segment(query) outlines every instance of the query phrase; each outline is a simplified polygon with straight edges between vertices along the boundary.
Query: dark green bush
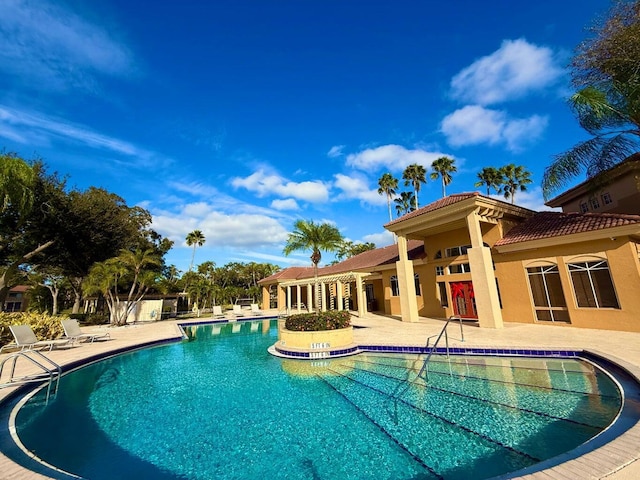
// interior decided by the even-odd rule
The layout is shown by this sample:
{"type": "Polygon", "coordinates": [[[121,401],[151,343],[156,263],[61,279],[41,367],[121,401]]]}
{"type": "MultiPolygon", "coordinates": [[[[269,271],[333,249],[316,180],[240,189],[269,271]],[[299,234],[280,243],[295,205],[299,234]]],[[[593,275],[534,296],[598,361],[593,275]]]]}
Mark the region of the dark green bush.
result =
{"type": "Polygon", "coordinates": [[[62,337],[64,333],[60,320],[67,317],[61,316],[52,316],[46,313],[24,312],[18,313],[0,313],[0,346],[13,342],[13,336],[9,329],[9,325],[14,325],[25,324],[30,325],[39,340],[48,339],[54,339],[62,337]]]}
{"type": "Polygon", "coordinates": [[[334,310],[317,313],[309,313],[290,315],[285,322],[285,329],[292,331],[311,331],[332,330],[344,328],[350,326],[350,315],[348,311],[338,311],[334,310]]]}

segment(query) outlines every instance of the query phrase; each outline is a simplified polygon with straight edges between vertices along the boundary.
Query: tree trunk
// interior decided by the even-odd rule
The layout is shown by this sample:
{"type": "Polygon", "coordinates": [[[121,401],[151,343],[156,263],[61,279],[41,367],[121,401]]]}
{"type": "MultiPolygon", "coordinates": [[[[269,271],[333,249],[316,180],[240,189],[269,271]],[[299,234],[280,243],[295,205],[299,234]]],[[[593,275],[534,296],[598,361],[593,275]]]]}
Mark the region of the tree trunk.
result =
{"type": "Polygon", "coordinates": [[[49,241],[30,252],[18,258],[8,265],[0,277],[0,305],[4,304],[10,289],[15,285],[13,281],[18,271],[19,266],[27,261],[53,244],[53,241],[49,241]]]}

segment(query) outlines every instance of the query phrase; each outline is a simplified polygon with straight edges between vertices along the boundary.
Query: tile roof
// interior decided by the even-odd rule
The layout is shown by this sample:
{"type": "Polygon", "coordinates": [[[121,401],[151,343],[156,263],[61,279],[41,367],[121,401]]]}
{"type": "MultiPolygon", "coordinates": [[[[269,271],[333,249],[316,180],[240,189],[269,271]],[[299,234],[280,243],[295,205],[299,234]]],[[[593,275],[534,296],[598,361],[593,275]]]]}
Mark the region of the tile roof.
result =
{"type": "Polygon", "coordinates": [[[535,240],[588,232],[617,227],[636,224],[640,227],[640,215],[613,214],[599,213],[568,213],[544,211],[537,213],[524,222],[514,227],[501,239],[494,246],[499,246],[535,240]]]}
{"type": "MultiPolygon", "coordinates": [[[[347,259],[337,264],[319,268],[318,275],[329,275],[365,269],[370,269],[377,266],[392,264],[399,260],[398,246],[395,244],[389,246],[367,251],[347,259]]],[[[289,267],[259,281],[258,284],[271,283],[277,281],[296,280],[298,279],[309,278],[313,276],[313,267],[289,267]]],[[[424,242],[416,240],[409,240],[407,246],[409,259],[413,260],[425,257],[424,248],[424,242]]]]}
{"type": "Polygon", "coordinates": [[[407,220],[439,209],[462,201],[472,197],[476,197],[481,196],[479,192],[466,192],[468,193],[452,194],[438,200],[418,209],[408,213],[397,219],[391,221],[384,225],[385,227],[388,225],[392,225],[398,222],[407,220]]]}

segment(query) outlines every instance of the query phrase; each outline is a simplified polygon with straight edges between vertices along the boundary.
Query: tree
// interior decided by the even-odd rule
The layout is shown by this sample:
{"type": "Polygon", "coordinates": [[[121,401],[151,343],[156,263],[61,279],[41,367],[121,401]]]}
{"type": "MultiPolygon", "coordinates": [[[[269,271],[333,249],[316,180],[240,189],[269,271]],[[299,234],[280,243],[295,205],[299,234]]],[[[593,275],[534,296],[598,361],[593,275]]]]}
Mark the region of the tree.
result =
{"type": "Polygon", "coordinates": [[[401,192],[400,196],[395,199],[397,216],[399,217],[405,214],[415,210],[415,205],[414,196],[413,192],[401,192]]]}
{"type": "Polygon", "coordinates": [[[443,199],[446,195],[446,185],[450,184],[452,180],[451,173],[457,172],[457,168],[455,165],[455,159],[444,156],[433,161],[431,166],[433,171],[430,175],[431,180],[437,180],[440,176],[442,184],[442,193],[443,199]]]}
{"type": "Polygon", "coordinates": [[[159,267],[163,262],[151,248],[143,251],[139,249],[135,251],[122,250],[119,256],[103,262],[98,262],[92,267],[88,276],[83,283],[83,288],[86,294],[102,294],[106,300],[110,313],[111,323],[118,326],[125,325],[129,316],[135,309],[144,296],[157,280],[158,274],[154,267],[159,267]]]}
{"type": "Polygon", "coordinates": [[[518,191],[527,191],[527,185],[532,183],[530,171],[525,170],[523,166],[517,166],[514,164],[510,164],[501,168],[500,171],[503,176],[503,187],[504,197],[507,199],[511,198],[511,203],[514,204],[515,193],[518,191]]]}
{"type": "Polygon", "coordinates": [[[577,144],[567,151],[555,156],[552,162],[545,170],[542,183],[543,193],[546,198],[583,172],[591,179],[622,161],[637,150],[640,138],[640,70],[637,65],[640,54],[640,1],[628,2],[616,2],[604,21],[592,29],[594,36],[579,45],[571,64],[572,85],[578,90],[570,99],[569,103],[580,124],[592,137],[577,144]]]}
{"type": "Polygon", "coordinates": [[[188,246],[193,246],[193,251],[189,271],[192,271],[194,262],[196,247],[203,246],[206,241],[204,234],[199,230],[195,230],[191,232],[186,236],[186,242],[188,246]]]}
{"type": "Polygon", "coordinates": [[[376,248],[375,244],[371,242],[357,243],[350,241],[345,240],[338,250],[336,254],[336,263],[343,260],[354,256],[367,251],[372,250],[376,248]]]}
{"type": "Polygon", "coordinates": [[[15,154],[0,154],[0,185],[1,211],[3,212],[12,206],[16,208],[18,212],[23,213],[30,211],[33,204],[34,196],[34,190],[35,173],[33,168],[15,154]]]}
{"type": "Polygon", "coordinates": [[[388,173],[384,173],[380,178],[378,182],[379,187],[377,192],[381,195],[386,195],[387,199],[389,217],[389,221],[393,220],[391,206],[391,202],[393,198],[396,194],[396,190],[398,187],[398,180],[392,174],[388,173]]]}
{"type": "Polygon", "coordinates": [[[411,164],[406,167],[403,173],[402,177],[405,181],[405,186],[412,185],[414,190],[414,204],[416,211],[419,207],[418,198],[418,193],[419,193],[421,184],[426,183],[426,169],[422,165],[416,164],[411,164]]]}
{"type": "Polygon", "coordinates": [[[486,186],[486,191],[487,195],[490,195],[490,189],[494,188],[497,194],[501,192],[501,187],[503,179],[503,176],[499,169],[492,167],[483,167],[481,171],[477,175],[479,180],[473,185],[476,187],[486,186]]]}
{"type": "Polygon", "coordinates": [[[284,255],[287,256],[295,251],[306,250],[310,249],[312,253],[310,258],[313,265],[316,288],[316,307],[320,310],[320,296],[318,278],[318,265],[321,259],[321,250],[337,252],[344,240],[338,229],[334,226],[327,223],[317,224],[312,221],[298,220],[294,223],[294,230],[288,236],[287,242],[283,250],[284,255]]]}

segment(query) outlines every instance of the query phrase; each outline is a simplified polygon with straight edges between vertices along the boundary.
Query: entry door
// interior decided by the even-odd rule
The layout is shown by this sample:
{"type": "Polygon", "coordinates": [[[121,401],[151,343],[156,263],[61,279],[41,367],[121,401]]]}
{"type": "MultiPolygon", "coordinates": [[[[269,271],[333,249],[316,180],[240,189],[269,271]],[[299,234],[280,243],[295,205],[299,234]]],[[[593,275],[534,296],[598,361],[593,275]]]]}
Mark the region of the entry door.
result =
{"type": "Polygon", "coordinates": [[[464,318],[477,318],[477,313],[475,304],[475,300],[472,282],[470,281],[465,281],[461,282],[451,282],[450,285],[453,304],[454,314],[464,318]]]}

